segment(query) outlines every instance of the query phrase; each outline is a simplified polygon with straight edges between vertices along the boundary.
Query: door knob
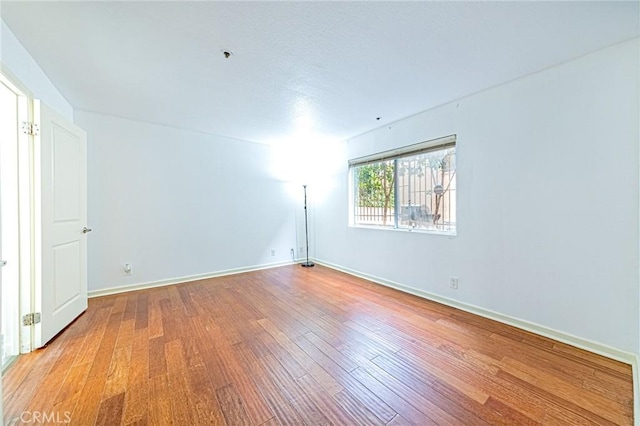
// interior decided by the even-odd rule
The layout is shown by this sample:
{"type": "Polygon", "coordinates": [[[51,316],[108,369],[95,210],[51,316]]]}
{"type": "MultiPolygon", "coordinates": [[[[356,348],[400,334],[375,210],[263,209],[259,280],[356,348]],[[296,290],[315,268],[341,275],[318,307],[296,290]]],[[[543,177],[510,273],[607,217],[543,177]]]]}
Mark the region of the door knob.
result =
{"type": "Polygon", "coordinates": [[[86,234],[87,233],[92,231],[92,229],[91,228],[87,228],[86,226],[82,229],[82,233],[86,234]]]}
{"type": "Polygon", "coordinates": [[[0,260],[0,267],[3,267],[7,265],[7,261],[5,260],[0,260]]]}

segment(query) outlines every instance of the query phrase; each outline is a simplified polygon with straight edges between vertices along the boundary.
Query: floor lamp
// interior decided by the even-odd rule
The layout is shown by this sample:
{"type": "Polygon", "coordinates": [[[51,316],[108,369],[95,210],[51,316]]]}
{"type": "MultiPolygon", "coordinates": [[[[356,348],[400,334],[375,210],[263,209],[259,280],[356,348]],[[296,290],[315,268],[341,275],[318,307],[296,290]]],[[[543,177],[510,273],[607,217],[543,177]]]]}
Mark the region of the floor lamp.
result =
{"type": "Polygon", "coordinates": [[[302,267],[313,267],[314,263],[309,261],[309,250],[308,227],[307,204],[307,200],[306,189],[307,185],[303,185],[304,191],[304,202],[305,222],[305,226],[306,248],[306,261],[301,264],[302,267]]]}

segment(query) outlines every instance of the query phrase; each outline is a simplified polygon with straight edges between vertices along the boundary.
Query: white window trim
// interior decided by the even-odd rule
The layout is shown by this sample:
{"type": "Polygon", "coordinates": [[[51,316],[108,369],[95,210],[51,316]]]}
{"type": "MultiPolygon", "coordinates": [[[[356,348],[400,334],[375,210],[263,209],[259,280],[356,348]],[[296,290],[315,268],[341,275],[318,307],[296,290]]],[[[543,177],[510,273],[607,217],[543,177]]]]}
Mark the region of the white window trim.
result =
{"type": "Polygon", "coordinates": [[[359,224],[355,223],[355,192],[353,171],[355,167],[378,162],[392,160],[405,157],[454,147],[457,148],[457,135],[453,134],[447,136],[381,152],[348,160],[349,198],[349,227],[353,228],[368,229],[386,231],[395,231],[448,236],[452,237],[457,235],[457,222],[454,230],[423,229],[413,228],[402,228],[395,225],[380,226],[365,224],[359,224]]]}
{"type": "Polygon", "coordinates": [[[391,150],[365,156],[349,160],[348,164],[350,168],[361,165],[398,158],[410,155],[416,155],[427,152],[443,149],[450,147],[456,146],[456,134],[432,140],[422,142],[391,150]]]}

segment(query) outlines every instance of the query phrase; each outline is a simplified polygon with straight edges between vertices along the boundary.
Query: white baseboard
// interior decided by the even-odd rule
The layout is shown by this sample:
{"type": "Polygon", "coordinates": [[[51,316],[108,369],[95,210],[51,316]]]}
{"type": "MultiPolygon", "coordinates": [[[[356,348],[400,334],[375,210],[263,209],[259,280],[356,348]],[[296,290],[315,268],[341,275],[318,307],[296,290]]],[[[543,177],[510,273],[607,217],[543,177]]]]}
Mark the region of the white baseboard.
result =
{"type": "Polygon", "coordinates": [[[312,259],[318,264],[386,286],[452,307],[509,325],[583,349],[633,366],[637,361],[637,354],[628,352],[557,330],[538,324],[487,309],[445,297],[388,280],[318,259],[312,259]]]}
{"type": "Polygon", "coordinates": [[[182,283],[241,273],[273,268],[293,264],[302,260],[297,259],[292,261],[277,262],[273,263],[244,267],[225,270],[202,274],[193,275],[135,284],[104,289],[94,290],[88,291],[88,297],[91,298],[128,292],[152,288],[172,285],[182,283]]]}
{"type": "Polygon", "coordinates": [[[634,407],[634,422],[635,426],[640,426],[640,355],[636,355],[633,364],[632,362],[633,378],[634,407]]]}
{"type": "MultiPolygon", "coordinates": [[[[596,342],[531,322],[428,292],[391,281],[325,261],[309,258],[315,263],[392,288],[493,320],[571,345],[606,357],[632,365],[633,377],[634,407],[634,426],[640,426],[640,355],[624,351],[596,342]]],[[[302,262],[307,259],[295,259],[295,260],[226,270],[209,273],[175,278],[98,290],[88,291],[89,298],[159,287],[211,278],[284,266],[302,262]]]]}
{"type": "Polygon", "coordinates": [[[634,426],[640,426],[640,355],[628,352],[557,330],[538,324],[469,304],[411,287],[325,261],[317,259],[312,259],[315,263],[392,288],[430,300],[480,316],[543,336],[628,364],[632,365],[633,383],[634,413],[634,426]]]}

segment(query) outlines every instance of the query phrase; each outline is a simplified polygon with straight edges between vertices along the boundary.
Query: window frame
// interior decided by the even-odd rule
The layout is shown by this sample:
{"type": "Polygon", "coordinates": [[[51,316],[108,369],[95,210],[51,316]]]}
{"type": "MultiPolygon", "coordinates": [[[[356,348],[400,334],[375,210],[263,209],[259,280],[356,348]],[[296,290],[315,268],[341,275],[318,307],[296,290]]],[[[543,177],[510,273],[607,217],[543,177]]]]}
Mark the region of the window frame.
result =
{"type": "MultiPolygon", "coordinates": [[[[348,161],[349,197],[349,226],[356,228],[378,229],[382,230],[403,231],[453,236],[457,235],[457,211],[454,229],[448,230],[400,227],[400,196],[398,196],[399,183],[398,174],[398,166],[399,160],[421,154],[453,148],[457,159],[457,134],[442,137],[386,151],[351,159],[348,161]],[[385,162],[386,161],[393,161],[394,185],[393,219],[391,224],[387,225],[366,224],[356,223],[356,213],[358,198],[356,193],[357,187],[356,182],[355,169],[360,166],[385,162]]],[[[456,177],[456,198],[457,196],[457,175],[456,177]]],[[[457,201],[455,205],[457,210],[457,201]]]]}

